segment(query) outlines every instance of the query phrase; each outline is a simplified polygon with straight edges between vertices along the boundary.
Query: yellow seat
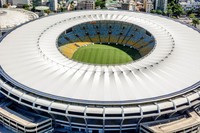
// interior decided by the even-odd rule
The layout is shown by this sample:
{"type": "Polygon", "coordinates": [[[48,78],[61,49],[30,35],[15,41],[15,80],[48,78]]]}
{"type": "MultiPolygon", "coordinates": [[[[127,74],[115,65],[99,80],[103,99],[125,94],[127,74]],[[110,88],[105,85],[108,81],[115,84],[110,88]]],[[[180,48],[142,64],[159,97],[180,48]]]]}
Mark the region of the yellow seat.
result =
{"type": "Polygon", "coordinates": [[[114,36],[110,36],[110,42],[114,42],[112,43],[116,42],[116,41],[118,38],[114,36]]]}
{"type": "Polygon", "coordinates": [[[73,55],[76,50],[80,47],[85,45],[89,45],[93,43],[91,42],[73,42],[75,43],[70,43],[62,46],[59,48],[62,54],[69,58],[72,58],[73,55]]]}
{"type": "Polygon", "coordinates": [[[121,36],[118,41],[119,44],[122,44],[122,41],[125,39],[123,38],[125,37],[121,36]]]}
{"type": "Polygon", "coordinates": [[[108,34],[106,37],[106,35],[102,35],[101,38],[101,42],[108,42],[109,38],[108,34]]]}
{"type": "Polygon", "coordinates": [[[100,42],[99,37],[97,34],[96,36],[92,37],[91,38],[92,41],[95,42],[100,42]]]}
{"type": "Polygon", "coordinates": [[[139,53],[143,56],[147,54],[148,54],[151,49],[150,47],[143,47],[145,48],[141,48],[139,51],[139,53]]]}

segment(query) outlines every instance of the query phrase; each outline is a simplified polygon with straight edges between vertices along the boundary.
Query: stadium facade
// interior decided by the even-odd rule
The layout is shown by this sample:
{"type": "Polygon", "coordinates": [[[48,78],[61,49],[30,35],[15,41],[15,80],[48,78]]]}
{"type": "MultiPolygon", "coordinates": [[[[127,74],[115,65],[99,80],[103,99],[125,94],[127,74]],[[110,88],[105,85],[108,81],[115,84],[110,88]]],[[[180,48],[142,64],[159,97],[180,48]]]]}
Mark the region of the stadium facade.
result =
{"type": "Polygon", "coordinates": [[[0,44],[0,79],[1,93],[7,98],[1,101],[0,119],[1,123],[14,131],[21,132],[50,132],[54,130],[58,132],[69,132],[73,131],[90,132],[143,132],[147,133],[156,132],[198,132],[200,125],[199,106],[200,98],[200,44],[200,34],[197,30],[170,19],[149,14],[123,11],[108,11],[96,10],[94,11],[81,11],[65,13],[42,18],[20,26],[2,38],[0,44]],[[139,51],[142,57],[130,63],[116,65],[96,65],[77,62],[64,56],[58,49],[58,45],[84,40],[88,42],[88,38],[91,42],[103,42],[121,44],[125,46],[133,47],[139,51]],[[105,24],[102,29],[93,26],[100,22],[105,24]]]}

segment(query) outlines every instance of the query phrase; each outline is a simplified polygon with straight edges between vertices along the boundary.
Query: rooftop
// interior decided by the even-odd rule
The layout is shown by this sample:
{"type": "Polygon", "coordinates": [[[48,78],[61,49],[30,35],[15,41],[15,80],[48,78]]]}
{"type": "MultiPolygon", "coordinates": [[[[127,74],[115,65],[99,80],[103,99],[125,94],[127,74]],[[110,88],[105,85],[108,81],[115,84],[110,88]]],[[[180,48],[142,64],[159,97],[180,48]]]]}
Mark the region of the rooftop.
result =
{"type": "Polygon", "coordinates": [[[3,29],[10,29],[15,27],[21,24],[34,19],[38,18],[38,15],[32,12],[21,9],[13,8],[12,9],[0,8],[0,30],[3,29]]]}
{"type": "Polygon", "coordinates": [[[188,118],[184,118],[171,122],[165,124],[161,124],[149,127],[152,131],[162,133],[168,133],[180,131],[182,128],[182,130],[192,127],[199,125],[200,125],[200,116],[194,111],[189,113],[190,117],[188,118]]]}
{"type": "Polygon", "coordinates": [[[67,100],[80,101],[96,101],[104,103],[109,102],[116,102],[121,104],[126,101],[130,102],[147,101],[151,100],[164,99],[187,92],[198,87],[200,78],[200,45],[197,43],[200,42],[200,36],[199,32],[187,26],[175,21],[159,16],[149,14],[123,11],[108,11],[96,10],[94,11],[82,11],[70,12],[42,18],[22,26],[16,29],[6,36],[0,43],[0,64],[4,71],[10,78],[14,82],[19,85],[25,90],[36,94],[57,99],[59,97],[67,100]],[[156,38],[156,47],[152,52],[140,60],[124,65],[103,66],[78,63],[64,57],[59,51],[56,46],[58,36],[67,29],[75,25],[86,22],[97,20],[108,20],[125,21],[142,27],[150,32],[156,38]]]}

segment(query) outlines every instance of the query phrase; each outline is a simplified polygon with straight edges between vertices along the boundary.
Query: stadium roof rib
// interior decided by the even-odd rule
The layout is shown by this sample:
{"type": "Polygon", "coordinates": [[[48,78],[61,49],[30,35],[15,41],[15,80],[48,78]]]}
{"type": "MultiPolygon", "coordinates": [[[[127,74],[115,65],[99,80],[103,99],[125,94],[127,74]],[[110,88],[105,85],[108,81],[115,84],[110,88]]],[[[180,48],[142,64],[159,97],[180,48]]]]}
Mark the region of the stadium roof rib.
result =
{"type": "Polygon", "coordinates": [[[200,45],[197,44],[200,42],[200,34],[195,30],[175,21],[158,16],[148,14],[122,11],[105,11],[98,10],[92,11],[71,12],[47,17],[33,21],[14,30],[3,39],[0,44],[0,63],[4,76],[13,81],[15,80],[17,84],[23,85],[22,88],[29,92],[55,99],[60,99],[75,102],[87,103],[87,102],[104,104],[109,103],[119,103],[146,102],[151,99],[153,101],[169,98],[173,96],[183,94],[199,87],[200,67],[200,45]],[[97,20],[108,20],[125,21],[140,26],[147,30],[155,37],[156,43],[155,49],[151,53],[139,60],[125,65],[113,65],[105,66],[84,64],[72,61],[64,57],[58,50],[56,45],[58,36],[65,30],[75,25],[86,22],[97,20]]]}

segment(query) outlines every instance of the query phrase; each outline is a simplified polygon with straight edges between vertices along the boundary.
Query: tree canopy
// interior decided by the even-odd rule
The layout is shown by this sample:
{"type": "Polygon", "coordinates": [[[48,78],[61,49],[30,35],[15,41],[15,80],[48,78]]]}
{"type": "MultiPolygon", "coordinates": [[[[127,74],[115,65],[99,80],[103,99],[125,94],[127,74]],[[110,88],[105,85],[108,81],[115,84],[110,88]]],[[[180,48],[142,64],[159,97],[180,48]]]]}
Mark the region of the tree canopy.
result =
{"type": "Polygon", "coordinates": [[[8,4],[5,4],[4,3],[3,8],[8,8],[8,4]]]}
{"type": "Polygon", "coordinates": [[[197,18],[193,18],[192,21],[192,23],[195,27],[200,24],[200,20],[197,18]]]}
{"type": "Polygon", "coordinates": [[[28,4],[24,4],[23,7],[25,10],[29,10],[29,5],[28,4]]]}
{"type": "Polygon", "coordinates": [[[96,0],[95,5],[96,7],[99,6],[102,8],[106,7],[105,6],[105,0],[96,0]]]}
{"type": "Polygon", "coordinates": [[[182,6],[180,4],[176,3],[178,1],[174,0],[171,0],[168,5],[167,8],[167,12],[169,16],[172,15],[178,17],[182,14],[184,13],[182,6]]]}
{"type": "Polygon", "coordinates": [[[196,14],[192,13],[190,15],[189,13],[189,18],[195,18],[196,16],[196,14]]]}

